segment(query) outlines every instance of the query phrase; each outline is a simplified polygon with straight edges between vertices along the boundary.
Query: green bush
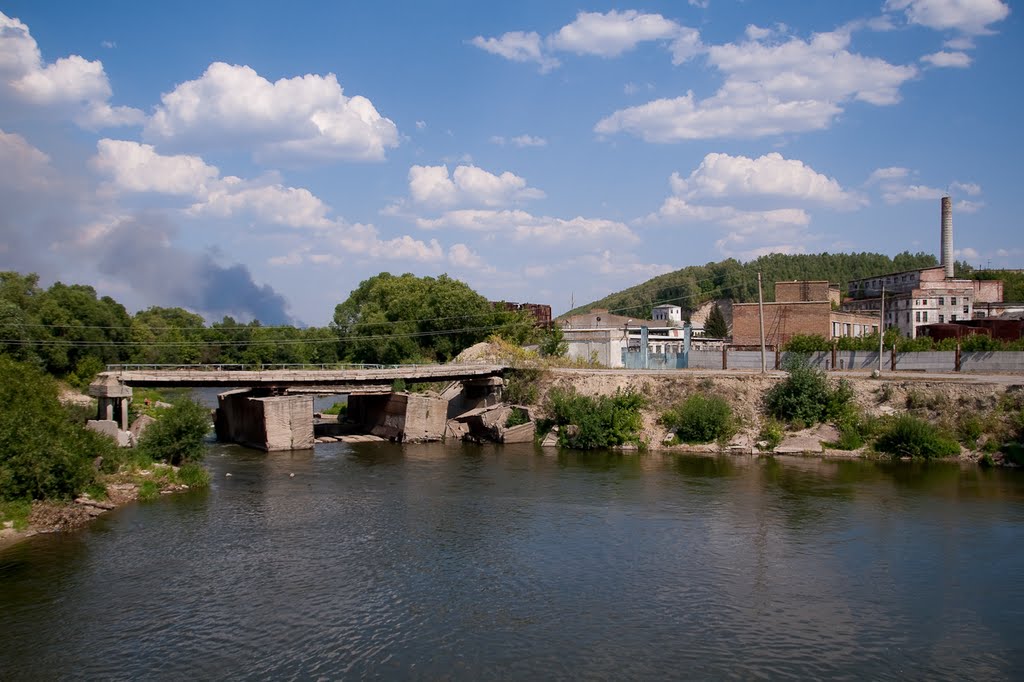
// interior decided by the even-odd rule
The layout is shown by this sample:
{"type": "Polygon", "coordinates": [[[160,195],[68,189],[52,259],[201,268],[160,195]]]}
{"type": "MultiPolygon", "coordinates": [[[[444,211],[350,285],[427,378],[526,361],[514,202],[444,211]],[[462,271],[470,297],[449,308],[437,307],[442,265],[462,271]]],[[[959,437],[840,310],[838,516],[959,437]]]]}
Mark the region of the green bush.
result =
{"type": "Polygon", "coordinates": [[[799,358],[787,360],[788,378],[768,389],[764,397],[764,405],[769,415],[802,428],[832,419],[839,419],[851,403],[853,391],[848,381],[841,380],[834,389],[823,371],[811,367],[804,358],[799,358]]]}
{"type": "Polygon", "coordinates": [[[875,449],[896,456],[929,459],[959,455],[960,449],[956,441],[942,433],[939,429],[929,422],[910,415],[901,415],[892,421],[882,432],[875,443],[875,449]]]}
{"type": "Polygon", "coordinates": [[[560,445],[576,449],[599,449],[631,443],[643,445],[639,437],[642,421],[639,411],[645,403],[644,396],[630,391],[618,392],[613,396],[602,396],[595,398],[579,395],[573,390],[553,389],[548,396],[548,410],[553,416],[553,422],[560,427],[559,434],[560,445]]]}
{"type": "Polygon", "coordinates": [[[688,443],[704,443],[727,439],[735,433],[735,423],[730,405],[722,397],[694,394],[678,405],[666,412],[661,418],[661,423],[676,434],[681,441],[688,443]]]}
{"type": "Polygon", "coordinates": [[[0,482],[0,499],[67,499],[79,493],[96,479],[93,461],[98,456],[106,458],[116,456],[117,446],[111,439],[88,430],[60,405],[56,382],[36,367],[0,356],[0,482]]]}
{"type": "Polygon", "coordinates": [[[161,412],[156,422],[150,425],[143,434],[138,445],[139,454],[150,458],[154,461],[162,461],[174,465],[179,465],[184,462],[193,462],[201,460],[205,452],[204,439],[210,429],[210,418],[208,410],[192,400],[180,400],[171,407],[161,412]]]}
{"type": "Polygon", "coordinates": [[[821,351],[827,351],[831,349],[831,344],[828,339],[820,335],[812,334],[795,334],[783,345],[782,350],[789,353],[806,354],[821,351]]]}
{"type": "Polygon", "coordinates": [[[516,368],[508,375],[504,389],[504,398],[506,402],[523,405],[531,405],[536,403],[539,395],[538,384],[542,371],[535,368],[516,368]]]}
{"type": "Polygon", "coordinates": [[[341,416],[347,414],[347,402],[335,402],[329,407],[321,411],[322,414],[331,415],[337,415],[341,416]]]}
{"type": "Polygon", "coordinates": [[[518,408],[513,408],[506,419],[505,428],[510,428],[527,423],[530,419],[526,410],[518,408]]]}
{"type": "Polygon", "coordinates": [[[759,449],[766,451],[772,451],[782,442],[784,435],[783,425],[775,419],[769,419],[764,422],[758,434],[759,449]]]}

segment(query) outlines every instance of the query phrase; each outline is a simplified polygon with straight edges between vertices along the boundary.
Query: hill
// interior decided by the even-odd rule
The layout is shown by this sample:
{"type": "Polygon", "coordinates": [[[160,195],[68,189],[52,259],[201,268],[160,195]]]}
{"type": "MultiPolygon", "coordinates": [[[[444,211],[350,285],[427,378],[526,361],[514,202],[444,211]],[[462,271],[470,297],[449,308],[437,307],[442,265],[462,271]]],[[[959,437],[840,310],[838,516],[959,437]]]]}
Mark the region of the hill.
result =
{"type": "Polygon", "coordinates": [[[934,266],[939,264],[933,254],[904,252],[892,257],[875,253],[802,254],[798,255],[770,254],[745,263],[733,259],[682,268],[576,308],[564,315],[586,312],[595,308],[604,308],[618,314],[649,319],[653,306],[664,303],[680,305],[686,311],[692,311],[711,298],[730,298],[737,302],[757,302],[757,272],[762,272],[765,301],[774,301],[774,282],[790,280],[825,280],[839,284],[843,292],[849,280],[887,273],[934,266]]]}

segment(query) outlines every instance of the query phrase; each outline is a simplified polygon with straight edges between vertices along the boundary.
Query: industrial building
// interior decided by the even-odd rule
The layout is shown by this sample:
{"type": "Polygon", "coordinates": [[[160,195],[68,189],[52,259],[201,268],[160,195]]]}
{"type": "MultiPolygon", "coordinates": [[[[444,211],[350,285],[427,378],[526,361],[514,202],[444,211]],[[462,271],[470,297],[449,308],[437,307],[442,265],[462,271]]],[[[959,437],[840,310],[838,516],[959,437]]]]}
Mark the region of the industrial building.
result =
{"type": "Polygon", "coordinates": [[[849,281],[848,298],[842,305],[843,311],[879,313],[884,288],[884,328],[896,328],[905,336],[913,338],[919,334],[919,328],[925,325],[951,323],[973,319],[975,308],[1001,303],[1003,299],[1003,282],[998,280],[982,280],[958,279],[954,277],[953,242],[951,197],[941,197],[940,209],[941,231],[941,265],[934,267],[882,275],[849,281]]]}
{"type": "MultiPolygon", "coordinates": [[[[878,314],[847,312],[834,309],[839,304],[840,294],[839,287],[826,281],[789,281],[775,283],[775,293],[776,301],[763,303],[765,344],[774,347],[782,346],[795,335],[816,335],[829,339],[866,336],[878,332],[878,314]]],[[[760,340],[759,303],[734,303],[732,307],[732,343],[734,347],[759,346],[760,340]]]]}

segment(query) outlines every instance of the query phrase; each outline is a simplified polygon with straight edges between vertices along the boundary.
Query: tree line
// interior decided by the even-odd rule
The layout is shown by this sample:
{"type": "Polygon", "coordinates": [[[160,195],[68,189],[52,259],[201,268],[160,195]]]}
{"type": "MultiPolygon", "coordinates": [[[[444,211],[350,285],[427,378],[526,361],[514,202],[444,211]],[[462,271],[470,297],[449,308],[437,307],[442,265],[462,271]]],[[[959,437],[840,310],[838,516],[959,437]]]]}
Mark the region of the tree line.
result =
{"type": "Polygon", "coordinates": [[[337,305],[332,323],[325,327],[263,326],[258,320],[240,322],[229,316],[209,324],[199,315],[179,307],[151,307],[133,314],[110,296],[99,296],[92,286],[59,282],[43,289],[36,274],[0,272],[0,354],[35,366],[81,387],[108,364],[123,363],[156,364],[238,364],[253,366],[272,364],[398,363],[447,361],[469,346],[496,334],[516,343],[536,342],[539,333],[528,313],[494,305],[464,283],[444,275],[434,278],[382,273],[360,283],[347,300],[337,305]]]}

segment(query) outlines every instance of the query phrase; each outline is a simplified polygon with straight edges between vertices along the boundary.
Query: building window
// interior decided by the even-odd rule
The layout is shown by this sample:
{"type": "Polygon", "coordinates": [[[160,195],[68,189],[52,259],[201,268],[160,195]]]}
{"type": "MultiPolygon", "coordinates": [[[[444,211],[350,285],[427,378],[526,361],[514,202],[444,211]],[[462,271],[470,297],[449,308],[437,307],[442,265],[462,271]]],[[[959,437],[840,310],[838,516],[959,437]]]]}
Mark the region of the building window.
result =
{"type": "Polygon", "coordinates": [[[955,297],[951,297],[951,305],[956,306],[957,304],[957,298],[955,297]]]}
{"type": "Polygon", "coordinates": [[[969,307],[968,305],[964,305],[962,310],[965,315],[969,314],[969,307]]]}
{"type": "Polygon", "coordinates": [[[925,310],[922,314],[922,321],[924,322],[928,322],[928,312],[926,311],[925,310]]]}
{"type": "Polygon", "coordinates": [[[910,323],[910,314],[908,311],[906,314],[906,322],[909,323],[910,323]]]}
{"type": "Polygon", "coordinates": [[[957,321],[957,316],[958,315],[954,314],[952,315],[951,316],[951,321],[953,322],[957,321]]]}
{"type": "Polygon", "coordinates": [[[943,306],[941,305],[945,305],[945,297],[939,297],[938,300],[938,305],[943,306]]]}
{"type": "Polygon", "coordinates": [[[915,321],[917,322],[921,322],[921,313],[920,311],[916,311],[915,316],[915,321]]]}
{"type": "Polygon", "coordinates": [[[939,324],[944,323],[945,319],[943,314],[939,314],[938,318],[939,324]]]}
{"type": "Polygon", "coordinates": [[[832,337],[835,338],[839,336],[839,323],[834,321],[832,323],[832,337]]]}

